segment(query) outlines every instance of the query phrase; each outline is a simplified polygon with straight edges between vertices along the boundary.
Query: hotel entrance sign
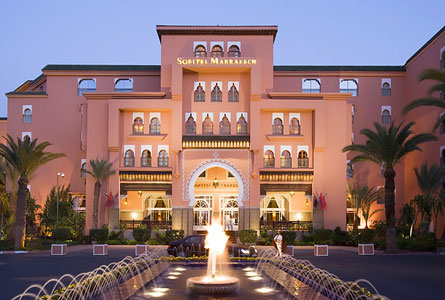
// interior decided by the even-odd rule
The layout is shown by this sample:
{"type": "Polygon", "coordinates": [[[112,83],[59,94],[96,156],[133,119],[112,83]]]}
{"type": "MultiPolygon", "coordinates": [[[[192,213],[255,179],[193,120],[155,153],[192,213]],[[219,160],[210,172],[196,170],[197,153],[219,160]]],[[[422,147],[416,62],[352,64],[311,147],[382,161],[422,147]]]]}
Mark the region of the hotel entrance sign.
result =
{"type": "Polygon", "coordinates": [[[211,58],[186,58],[178,57],[177,60],[177,64],[180,65],[255,65],[256,63],[256,59],[251,59],[229,58],[217,58],[219,57],[211,58]]]}

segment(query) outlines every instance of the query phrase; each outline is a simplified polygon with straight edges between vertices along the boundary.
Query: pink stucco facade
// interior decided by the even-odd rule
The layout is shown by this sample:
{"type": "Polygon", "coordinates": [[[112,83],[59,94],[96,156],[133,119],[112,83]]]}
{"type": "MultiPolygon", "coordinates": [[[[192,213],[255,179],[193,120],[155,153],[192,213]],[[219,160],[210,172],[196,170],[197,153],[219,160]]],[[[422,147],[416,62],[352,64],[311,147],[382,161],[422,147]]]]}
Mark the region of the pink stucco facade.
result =
{"type": "MultiPolygon", "coordinates": [[[[66,156],[41,167],[30,183],[32,195],[43,204],[49,191],[56,183],[56,173],[65,172],[65,178],[59,180],[60,184],[69,185],[77,208],[86,212],[87,228],[92,228],[94,179],[90,176],[83,176],[81,167],[90,168],[88,162],[96,158],[108,160],[117,172],[102,183],[102,193],[117,195],[111,204],[101,195],[99,206],[99,225],[108,224],[112,229],[136,221],[184,230],[188,233],[201,231],[214,211],[235,219],[235,230],[259,229],[261,224],[286,221],[310,223],[317,227],[345,229],[347,216],[346,185],[357,181],[370,186],[384,186],[379,167],[368,164],[356,164],[352,178],[348,178],[346,167],[349,156],[340,150],[346,145],[365,142],[359,133],[362,128],[372,128],[374,122],[382,122],[382,111],[389,112],[391,120],[400,121],[404,119],[417,121],[416,132],[430,131],[440,111],[427,108],[401,116],[402,107],[425,94],[431,82],[417,82],[418,73],[427,68],[440,68],[440,52],[445,45],[445,35],[443,29],[404,66],[273,66],[273,46],[278,28],[274,26],[158,26],[157,30],[161,44],[161,63],[157,66],[47,65],[36,80],[26,82],[8,96],[7,134],[21,138],[26,135],[51,142],[51,152],[64,152],[66,156]],[[313,195],[326,194],[326,209],[313,208],[313,195]],[[389,85],[390,95],[382,96],[382,85],[389,85]]],[[[422,146],[424,151],[410,155],[396,169],[396,212],[417,193],[413,168],[426,161],[439,163],[441,148],[445,141],[441,134],[438,141],[422,146]]],[[[375,208],[383,208],[384,204],[376,204],[375,208]]]]}

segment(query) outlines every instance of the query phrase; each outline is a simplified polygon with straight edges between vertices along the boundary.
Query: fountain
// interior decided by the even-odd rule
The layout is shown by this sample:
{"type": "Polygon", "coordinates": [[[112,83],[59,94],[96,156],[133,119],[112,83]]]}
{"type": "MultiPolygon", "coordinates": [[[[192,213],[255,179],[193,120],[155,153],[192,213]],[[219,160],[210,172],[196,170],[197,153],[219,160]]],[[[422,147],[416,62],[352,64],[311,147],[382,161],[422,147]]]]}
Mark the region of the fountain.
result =
{"type": "MultiPolygon", "coordinates": [[[[220,260],[223,258],[225,247],[229,237],[225,233],[222,226],[218,223],[212,221],[212,225],[207,227],[208,233],[205,240],[205,248],[209,250],[207,270],[207,274],[204,276],[189,278],[186,283],[188,290],[192,293],[210,295],[225,295],[233,293],[238,289],[239,283],[239,279],[231,276],[224,275],[222,271],[222,263],[220,260]],[[218,271],[216,268],[220,267],[218,271]]],[[[213,220],[219,220],[214,216],[213,220]]]]}

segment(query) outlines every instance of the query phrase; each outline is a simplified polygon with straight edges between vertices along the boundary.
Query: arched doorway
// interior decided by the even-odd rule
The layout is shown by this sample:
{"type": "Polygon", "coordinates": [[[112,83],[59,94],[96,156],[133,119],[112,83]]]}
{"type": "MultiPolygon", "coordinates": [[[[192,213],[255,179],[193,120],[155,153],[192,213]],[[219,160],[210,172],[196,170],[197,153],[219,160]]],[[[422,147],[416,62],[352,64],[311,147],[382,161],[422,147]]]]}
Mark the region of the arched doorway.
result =
{"type": "Polygon", "coordinates": [[[188,192],[190,199],[190,206],[193,207],[193,231],[197,232],[206,230],[206,226],[215,221],[213,218],[218,215],[219,221],[227,231],[238,231],[239,217],[239,207],[242,206],[242,200],[244,192],[244,182],[239,172],[229,165],[221,162],[211,162],[200,166],[192,175],[188,185],[188,192]]]}

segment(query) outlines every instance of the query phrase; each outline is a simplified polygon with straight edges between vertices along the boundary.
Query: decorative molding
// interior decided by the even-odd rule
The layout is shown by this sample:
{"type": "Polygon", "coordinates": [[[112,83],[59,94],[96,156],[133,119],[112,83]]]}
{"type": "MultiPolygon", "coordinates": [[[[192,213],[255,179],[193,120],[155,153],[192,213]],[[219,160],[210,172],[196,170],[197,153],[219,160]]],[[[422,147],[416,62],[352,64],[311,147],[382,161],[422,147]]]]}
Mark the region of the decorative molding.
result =
{"type": "Polygon", "coordinates": [[[257,101],[261,100],[261,95],[259,94],[251,94],[251,100],[253,101],[257,101]]]}
{"type": "Polygon", "coordinates": [[[109,152],[118,152],[119,151],[119,147],[115,146],[109,146],[108,149],[109,152]]]}
{"type": "Polygon", "coordinates": [[[315,147],[314,150],[314,152],[324,152],[325,148],[323,147],[315,147]]]}
{"type": "Polygon", "coordinates": [[[183,100],[182,99],[182,94],[172,94],[172,100],[177,101],[183,100]]]}

